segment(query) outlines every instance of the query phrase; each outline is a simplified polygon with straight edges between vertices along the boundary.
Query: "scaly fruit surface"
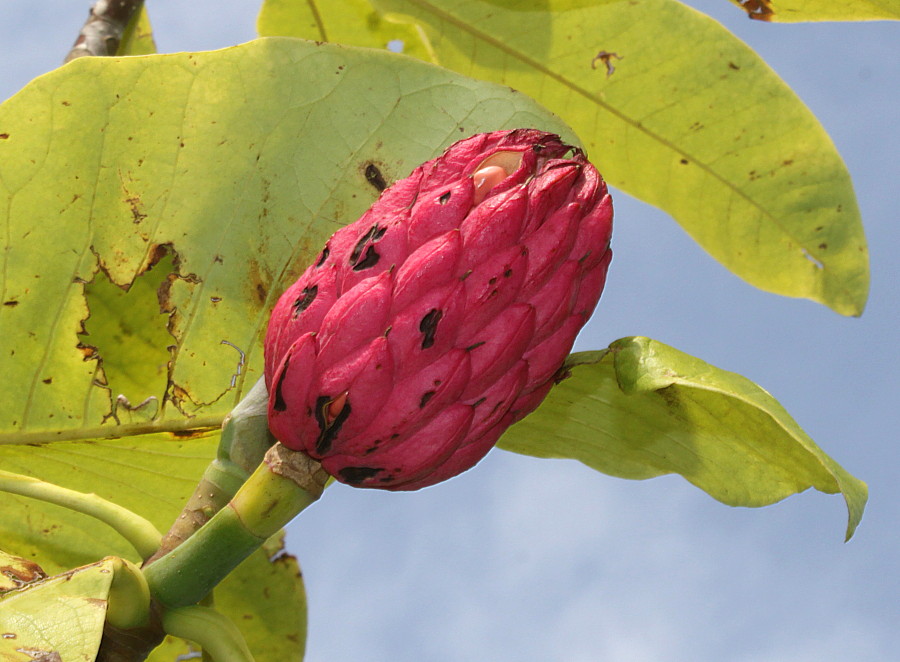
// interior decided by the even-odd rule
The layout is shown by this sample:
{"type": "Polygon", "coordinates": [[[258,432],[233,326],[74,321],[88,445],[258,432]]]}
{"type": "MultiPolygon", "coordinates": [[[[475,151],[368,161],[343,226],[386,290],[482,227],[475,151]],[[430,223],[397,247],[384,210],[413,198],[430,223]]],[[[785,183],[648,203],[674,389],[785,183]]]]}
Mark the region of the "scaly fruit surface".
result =
{"type": "Polygon", "coordinates": [[[335,233],[313,265],[282,295],[272,313],[265,342],[265,374],[269,395],[269,425],[274,435],[288,448],[308,453],[340,481],[356,486],[409,491],[440,482],[474,466],[493,446],[505,430],[539,405],[601,294],[611,256],[612,205],[604,181],[579,149],[563,144],[557,136],[535,130],[521,129],[477,135],[458,142],[387,189],[360,219],[335,233]]]}

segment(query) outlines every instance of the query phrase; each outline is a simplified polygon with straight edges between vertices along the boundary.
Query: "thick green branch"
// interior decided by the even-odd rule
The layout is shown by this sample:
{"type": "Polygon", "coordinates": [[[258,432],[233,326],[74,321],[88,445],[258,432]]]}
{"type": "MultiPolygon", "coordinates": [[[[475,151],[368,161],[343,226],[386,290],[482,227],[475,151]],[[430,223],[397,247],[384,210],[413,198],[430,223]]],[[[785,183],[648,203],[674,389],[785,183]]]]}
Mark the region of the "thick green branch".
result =
{"type": "Polygon", "coordinates": [[[158,551],[147,563],[152,562],[179,546],[229,502],[244,482],[261,462],[266,452],[275,441],[268,429],[267,412],[268,397],[264,379],[261,378],[223,422],[217,457],[208,465],[193,494],[166,534],[158,551]]]}
{"type": "Polygon", "coordinates": [[[154,599],[169,609],[197,603],[240,563],[320,496],[328,476],[318,463],[302,453],[289,450],[277,443],[265,456],[265,460],[241,488],[232,500],[200,529],[178,547],[145,567],[144,572],[154,599]]]}

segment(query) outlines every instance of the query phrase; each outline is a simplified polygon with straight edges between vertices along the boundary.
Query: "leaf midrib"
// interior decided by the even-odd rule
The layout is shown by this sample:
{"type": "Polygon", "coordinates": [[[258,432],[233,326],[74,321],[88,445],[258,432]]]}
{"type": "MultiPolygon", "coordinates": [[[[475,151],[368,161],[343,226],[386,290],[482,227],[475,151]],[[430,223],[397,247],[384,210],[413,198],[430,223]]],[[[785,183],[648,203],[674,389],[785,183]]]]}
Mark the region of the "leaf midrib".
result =
{"type": "Polygon", "coordinates": [[[0,445],[31,445],[58,442],[112,439],[162,433],[169,433],[173,434],[186,433],[205,435],[220,428],[224,419],[224,415],[162,421],[157,423],[139,423],[110,426],[86,427],[61,430],[48,430],[29,432],[0,432],[0,445]]]}
{"type": "MultiPolygon", "coordinates": [[[[702,161],[685,151],[678,148],[660,135],[648,129],[640,122],[629,117],[587,90],[554,71],[488,34],[480,31],[433,5],[425,0],[407,0],[411,4],[433,13],[441,20],[448,22],[460,30],[469,34],[474,38],[482,40],[534,69],[594,103],[598,106],[675,153],[688,159],[708,175],[722,183],[729,190],[755,208],[789,239],[818,260],[823,266],[823,270],[828,269],[827,262],[819,258],[821,254],[816,246],[807,246],[793,235],[777,217],[702,161]]],[[[841,288],[845,294],[852,295],[846,288],[841,288]]]]}

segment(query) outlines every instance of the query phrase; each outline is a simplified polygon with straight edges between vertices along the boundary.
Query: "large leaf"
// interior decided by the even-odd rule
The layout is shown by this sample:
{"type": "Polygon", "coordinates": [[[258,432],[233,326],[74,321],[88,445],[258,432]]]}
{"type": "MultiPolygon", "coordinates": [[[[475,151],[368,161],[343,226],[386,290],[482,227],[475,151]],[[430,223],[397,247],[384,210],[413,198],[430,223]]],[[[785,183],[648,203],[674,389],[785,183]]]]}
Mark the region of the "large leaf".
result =
{"type": "Polygon", "coordinates": [[[618,339],[608,350],[573,354],[568,358],[566,378],[554,388],[539,409],[509,430],[498,445],[504,449],[540,457],[574,458],[599,471],[624,478],[643,479],[676,472],[718,500],[731,506],[765,506],[812,487],[826,493],[843,493],[850,514],[846,535],[849,540],[860,520],[867,497],[867,488],[822,451],[770,394],[740,375],[725,371],[646,337],[618,339]]]}
{"type": "MultiPolygon", "coordinates": [[[[194,488],[200,474],[216,452],[217,434],[181,439],[176,435],[160,434],[150,436],[90,442],[60,442],[36,446],[0,445],[0,463],[6,470],[27,473],[72,489],[94,493],[121,504],[152,521],[159,529],[167,529],[194,488]]],[[[305,645],[306,607],[302,581],[295,558],[281,553],[280,541],[275,541],[246,560],[216,589],[217,606],[237,624],[259,659],[299,659],[305,645]]],[[[0,494],[4,516],[0,522],[0,535],[5,547],[29,558],[41,558],[43,569],[56,574],[109,553],[138,561],[136,553],[108,527],[88,517],[29,499],[0,494]]],[[[187,642],[171,638],[151,656],[153,660],[171,660],[190,651],[187,642]]]]}
{"type": "Polygon", "coordinates": [[[900,0],[848,0],[839,4],[828,0],[730,0],[746,11],[750,18],[758,20],[776,22],[831,21],[900,20],[900,0]]]}
{"type": "Polygon", "coordinates": [[[424,59],[430,59],[426,46],[417,29],[411,26],[384,20],[373,8],[369,0],[344,0],[340,2],[309,0],[301,2],[294,0],[266,0],[262,5],[257,21],[258,36],[289,36],[334,43],[386,49],[392,42],[403,45],[403,53],[424,59]]]}
{"type": "Polygon", "coordinates": [[[5,662],[31,662],[35,660],[67,662],[93,662],[99,647],[108,605],[107,599],[118,561],[114,559],[105,560],[29,585],[27,589],[11,592],[0,599],[0,627],[3,633],[0,637],[0,658],[5,662]]]}
{"type": "Polygon", "coordinates": [[[366,165],[378,166],[387,180],[396,179],[458,138],[479,131],[526,125],[567,133],[566,127],[526,98],[506,88],[477,82],[389,53],[275,39],[211,53],[104,59],[82,58],[33,83],[0,108],[0,223],[7,228],[0,313],[8,354],[3,357],[5,378],[18,386],[0,401],[0,439],[3,443],[112,436],[128,433],[215,427],[238,398],[248,377],[252,383],[259,377],[261,332],[267,311],[286,283],[314,256],[327,235],[362,212],[378,194],[365,180],[366,165]],[[118,395],[107,384],[144,384],[131,407],[157,395],[151,423],[116,426],[113,407],[118,395]],[[165,371],[160,375],[160,357],[147,359],[148,334],[153,334],[154,285],[163,282],[159,297],[167,318],[171,346],[165,371]],[[94,279],[105,277],[122,288],[148,277],[140,297],[119,297],[94,279]],[[168,274],[146,271],[169,253],[173,261],[168,274]],[[131,325],[131,309],[142,311],[131,325]]]}
{"type": "MultiPolygon", "coordinates": [[[[4,230],[0,269],[0,324],[5,338],[2,372],[8,385],[0,402],[0,467],[114,500],[167,529],[216,451],[217,435],[211,433],[261,371],[261,335],[268,310],[285,285],[302,270],[331,232],[357,217],[379,194],[365,176],[374,167],[391,182],[457,139],[475,132],[531,125],[572,136],[563,124],[523,95],[393,54],[273,38],[218,52],[120,58],[82,58],[35,81],[0,108],[0,225],[4,230]]],[[[260,552],[219,588],[218,599],[263,659],[297,659],[302,651],[306,612],[297,565],[284,556],[272,563],[260,552]],[[278,621],[261,618],[275,599],[287,608],[278,621]]],[[[134,552],[108,527],[55,506],[0,494],[0,536],[7,548],[56,572],[111,554],[136,559],[134,552]]],[[[171,642],[159,655],[186,653],[183,642],[171,642]]]]}
{"type": "MultiPolygon", "coordinates": [[[[717,260],[753,285],[772,292],[819,301],[842,314],[860,315],[868,293],[868,255],[856,200],[846,168],[820,124],[796,96],[754,52],[710,18],[671,0],[430,0],[372,0],[387,17],[414,21],[423,28],[430,44],[429,55],[443,66],[479,78],[504,83],[531,96],[571,124],[610,183],[667,211],[717,260]]],[[[334,17],[334,25],[359,22],[359,16],[334,17]]],[[[291,34],[291,22],[284,22],[282,34],[291,34]]],[[[307,3],[293,0],[297,13],[307,3]]]]}

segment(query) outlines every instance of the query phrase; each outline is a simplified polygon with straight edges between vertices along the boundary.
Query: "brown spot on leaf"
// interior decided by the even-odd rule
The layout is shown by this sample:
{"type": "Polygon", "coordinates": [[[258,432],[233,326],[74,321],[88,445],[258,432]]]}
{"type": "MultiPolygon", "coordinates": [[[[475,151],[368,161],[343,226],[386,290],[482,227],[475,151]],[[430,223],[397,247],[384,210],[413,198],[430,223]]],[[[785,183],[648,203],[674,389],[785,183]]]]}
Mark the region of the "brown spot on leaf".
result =
{"type": "Polygon", "coordinates": [[[9,133],[3,132],[5,133],[0,133],[0,139],[2,139],[4,140],[9,138],[9,133]]]}
{"type": "Polygon", "coordinates": [[[211,430],[208,428],[193,428],[195,429],[177,430],[173,431],[170,433],[173,438],[181,440],[185,440],[204,437],[208,435],[211,430]]]}
{"type": "Polygon", "coordinates": [[[135,225],[140,223],[148,216],[142,210],[141,201],[140,197],[136,195],[133,195],[126,198],[125,200],[131,211],[132,217],[132,221],[135,225]]]}
{"type": "Polygon", "coordinates": [[[79,343],[76,347],[82,354],[83,358],[83,361],[88,361],[93,359],[97,357],[97,348],[92,346],[79,343]]]}
{"type": "Polygon", "coordinates": [[[272,277],[267,268],[255,259],[248,260],[248,270],[249,284],[252,293],[260,304],[265,304],[268,297],[268,293],[271,287],[272,277]]]}
{"type": "Polygon", "coordinates": [[[603,50],[600,50],[591,62],[592,69],[597,69],[597,62],[602,62],[606,69],[606,77],[608,78],[614,73],[615,68],[611,61],[613,57],[617,60],[621,60],[625,56],[621,56],[616,53],[603,50]]]}
{"type": "Polygon", "coordinates": [[[364,174],[367,181],[370,184],[380,193],[386,189],[388,185],[380,169],[373,163],[370,162],[364,165],[364,174]]]}
{"type": "Polygon", "coordinates": [[[31,662],[62,662],[62,659],[60,655],[57,651],[50,651],[39,649],[19,648],[15,651],[27,655],[31,658],[31,662]]]}
{"type": "Polygon", "coordinates": [[[754,20],[771,21],[775,13],[774,9],[770,0],[739,0],[740,5],[747,13],[749,17],[754,20]]]}
{"type": "Polygon", "coordinates": [[[14,307],[18,305],[19,305],[19,301],[13,300],[8,300],[3,303],[4,306],[9,307],[14,307]]]}

